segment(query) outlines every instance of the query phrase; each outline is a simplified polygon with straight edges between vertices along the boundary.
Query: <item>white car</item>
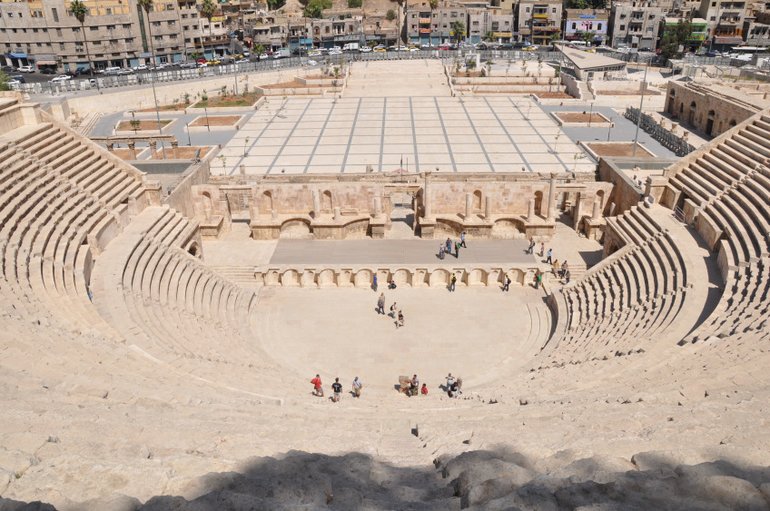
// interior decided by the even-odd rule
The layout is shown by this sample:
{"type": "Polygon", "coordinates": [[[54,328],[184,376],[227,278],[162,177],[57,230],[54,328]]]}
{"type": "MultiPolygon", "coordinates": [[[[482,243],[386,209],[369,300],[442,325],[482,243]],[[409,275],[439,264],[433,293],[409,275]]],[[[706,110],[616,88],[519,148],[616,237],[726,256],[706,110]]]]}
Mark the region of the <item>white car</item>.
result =
{"type": "Polygon", "coordinates": [[[20,88],[21,84],[22,83],[18,80],[11,80],[6,82],[7,86],[14,90],[16,90],[20,88]]]}
{"type": "Polygon", "coordinates": [[[145,65],[138,65],[131,68],[135,71],[145,71],[149,68],[145,65]]]}
{"type": "Polygon", "coordinates": [[[363,46],[359,48],[359,52],[362,53],[367,53],[372,52],[372,48],[368,46],[363,46]]]}
{"type": "Polygon", "coordinates": [[[50,80],[51,83],[58,83],[65,82],[71,80],[71,76],[67,75],[59,75],[50,80]]]}
{"type": "Polygon", "coordinates": [[[34,66],[30,65],[21,65],[23,66],[19,66],[18,71],[24,73],[33,73],[35,70],[34,66]]]}
{"type": "Polygon", "coordinates": [[[261,53],[263,54],[259,55],[259,60],[264,60],[269,59],[269,55],[266,53],[261,53]]]}

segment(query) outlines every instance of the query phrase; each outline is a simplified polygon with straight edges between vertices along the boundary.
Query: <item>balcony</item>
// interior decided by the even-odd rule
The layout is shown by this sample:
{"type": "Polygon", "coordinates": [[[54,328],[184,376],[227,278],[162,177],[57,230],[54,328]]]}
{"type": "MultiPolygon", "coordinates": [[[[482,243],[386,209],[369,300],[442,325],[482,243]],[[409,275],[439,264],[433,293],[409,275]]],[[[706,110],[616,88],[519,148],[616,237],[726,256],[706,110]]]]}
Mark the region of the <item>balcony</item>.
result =
{"type": "Polygon", "coordinates": [[[536,12],[532,14],[532,17],[535,19],[548,19],[548,14],[547,12],[543,13],[539,12],[536,12]]]}
{"type": "Polygon", "coordinates": [[[431,28],[420,28],[419,31],[420,34],[429,34],[432,32],[431,28]]]}
{"type": "Polygon", "coordinates": [[[425,25],[426,23],[427,25],[431,24],[431,18],[419,18],[419,24],[425,25]]]}

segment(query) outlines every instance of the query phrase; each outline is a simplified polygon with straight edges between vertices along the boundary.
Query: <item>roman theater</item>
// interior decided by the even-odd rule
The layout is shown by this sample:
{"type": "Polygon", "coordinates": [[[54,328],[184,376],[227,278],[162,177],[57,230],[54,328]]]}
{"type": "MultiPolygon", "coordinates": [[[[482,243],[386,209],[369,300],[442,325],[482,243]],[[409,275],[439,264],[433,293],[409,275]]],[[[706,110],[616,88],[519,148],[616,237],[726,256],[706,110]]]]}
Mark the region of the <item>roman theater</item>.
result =
{"type": "Polygon", "coordinates": [[[0,510],[42,509],[112,511],[255,509],[770,510],[770,252],[770,102],[753,85],[672,81],[649,69],[649,75],[596,58],[605,80],[587,78],[573,49],[554,59],[498,58],[472,65],[438,58],[348,61],[177,82],[112,89],[0,95],[0,269],[0,510]],[[428,395],[406,396],[400,383],[416,374],[428,395]],[[444,387],[449,372],[463,380],[460,394],[450,398],[444,387]],[[641,94],[651,122],[635,122],[641,94]],[[329,399],[335,377],[344,385],[339,403],[329,399]],[[386,311],[402,312],[405,320],[375,311],[382,292],[386,311]],[[315,374],[320,375],[326,397],[312,395],[315,374]],[[349,393],[354,376],[364,383],[360,398],[349,393]],[[569,271],[558,275],[549,254],[569,271]]]}

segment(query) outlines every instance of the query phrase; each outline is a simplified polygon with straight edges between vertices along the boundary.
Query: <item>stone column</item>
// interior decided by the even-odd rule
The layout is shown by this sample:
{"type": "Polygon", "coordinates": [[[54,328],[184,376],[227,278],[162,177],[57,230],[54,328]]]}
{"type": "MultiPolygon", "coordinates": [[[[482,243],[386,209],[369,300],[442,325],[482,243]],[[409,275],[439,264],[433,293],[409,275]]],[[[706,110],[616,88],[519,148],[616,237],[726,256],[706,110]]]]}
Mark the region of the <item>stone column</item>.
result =
{"type": "Polygon", "coordinates": [[[593,204],[592,219],[595,220],[599,220],[601,217],[601,208],[600,201],[595,199],[594,203],[593,204]]]}
{"type": "Polygon", "coordinates": [[[130,154],[131,159],[134,160],[137,158],[136,150],[136,146],[134,141],[130,141],[129,143],[128,141],[128,146],[130,154]]]}
{"type": "Polygon", "coordinates": [[[470,218],[473,210],[473,199],[472,194],[466,192],[466,196],[465,215],[466,220],[470,218]]]}
{"type": "Polygon", "coordinates": [[[157,150],[157,141],[155,140],[151,140],[149,141],[149,145],[151,152],[151,158],[154,158],[156,154],[157,150]]]}
{"type": "Polygon", "coordinates": [[[341,211],[340,207],[334,207],[333,211],[334,213],[334,220],[337,221],[341,220],[341,211]]]}
{"type": "Polygon", "coordinates": [[[555,174],[551,174],[549,185],[548,200],[546,205],[547,211],[547,221],[554,221],[555,217],[554,207],[556,190],[556,178],[555,174]]]}
{"type": "Polygon", "coordinates": [[[423,192],[424,218],[428,218],[432,215],[431,207],[431,203],[429,193],[430,173],[426,173],[425,178],[425,184],[423,192]]]}
{"type": "Polygon", "coordinates": [[[485,220],[489,221],[491,216],[491,212],[490,199],[491,198],[487,197],[485,199],[485,205],[484,212],[485,220]]]}
{"type": "Polygon", "coordinates": [[[317,218],[320,215],[321,211],[320,199],[319,194],[317,190],[313,190],[311,191],[312,199],[312,209],[317,218]]]}
{"type": "Polygon", "coordinates": [[[378,217],[382,215],[382,201],[381,196],[377,195],[374,198],[374,217],[378,217]]]}
{"type": "Polygon", "coordinates": [[[528,203],[528,207],[527,220],[528,223],[533,223],[535,220],[535,199],[531,198],[528,203]]]}

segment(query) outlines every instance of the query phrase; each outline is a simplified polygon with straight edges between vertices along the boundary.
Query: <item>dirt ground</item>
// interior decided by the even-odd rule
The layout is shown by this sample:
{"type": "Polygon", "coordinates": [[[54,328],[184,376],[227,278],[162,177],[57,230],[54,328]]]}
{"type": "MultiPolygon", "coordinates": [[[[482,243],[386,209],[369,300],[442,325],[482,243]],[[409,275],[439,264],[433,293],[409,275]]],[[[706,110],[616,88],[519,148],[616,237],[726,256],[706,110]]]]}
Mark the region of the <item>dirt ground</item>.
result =
{"type": "MultiPolygon", "coordinates": [[[[587,143],[586,145],[595,153],[600,156],[628,157],[633,156],[633,142],[617,142],[615,143],[603,143],[599,144],[595,143],[587,143]]],[[[639,144],[635,156],[642,159],[655,159],[656,157],[650,153],[639,144]]]]}
{"type": "Polygon", "coordinates": [[[574,112],[559,112],[555,115],[564,122],[567,123],[599,123],[608,122],[607,119],[600,114],[596,113],[574,112]]]}
{"type": "MultiPolygon", "coordinates": [[[[137,120],[136,128],[132,123],[131,120],[123,120],[118,123],[115,131],[134,131],[135,129],[138,131],[158,131],[158,120],[137,120]]],[[[161,119],[160,124],[164,127],[172,122],[171,120],[165,120],[161,119]]]]}
{"type": "Polygon", "coordinates": [[[232,107],[241,107],[253,105],[259,97],[259,95],[255,93],[249,93],[236,96],[230,95],[224,97],[218,96],[209,96],[206,101],[201,100],[194,104],[193,107],[197,108],[232,107]]]}
{"type": "Polygon", "coordinates": [[[215,116],[202,116],[197,118],[191,123],[189,125],[194,127],[213,126],[233,126],[240,120],[240,116],[235,115],[215,116]]]}
{"type": "MultiPolygon", "coordinates": [[[[181,146],[174,149],[168,146],[165,149],[166,159],[192,159],[196,157],[196,153],[200,158],[210,151],[211,147],[209,146],[181,146]]],[[[164,159],[162,151],[158,148],[152,155],[152,159],[159,160],[164,159]]]]}

